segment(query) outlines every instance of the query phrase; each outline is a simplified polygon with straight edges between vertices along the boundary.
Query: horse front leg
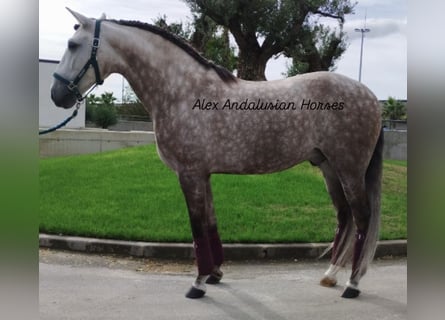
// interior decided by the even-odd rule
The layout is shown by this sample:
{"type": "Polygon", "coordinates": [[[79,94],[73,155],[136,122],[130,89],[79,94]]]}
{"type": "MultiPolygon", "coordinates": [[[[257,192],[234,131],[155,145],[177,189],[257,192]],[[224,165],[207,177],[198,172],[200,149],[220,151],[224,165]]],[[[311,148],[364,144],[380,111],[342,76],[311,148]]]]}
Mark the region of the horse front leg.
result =
{"type": "Polygon", "coordinates": [[[206,187],[209,177],[196,174],[180,173],[179,178],[180,183],[187,205],[192,232],[195,255],[198,271],[198,275],[191,288],[186,295],[187,298],[200,298],[204,296],[206,292],[205,282],[214,270],[215,264],[213,260],[211,243],[209,237],[209,218],[207,213],[206,196],[207,192],[206,187]]]}
{"type": "Polygon", "coordinates": [[[209,223],[208,230],[208,235],[214,266],[212,271],[210,275],[205,282],[208,284],[216,284],[220,282],[223,276],[223,273],[220,268],[224,260],[224,256],[222,244],[218,231],[217,225],[217,221],[214,209],[212,192],[211,188],[210,177],[206,182],[206,214],[208,218],[209,223]]]}
{"type": "Polygon", "coordinates": [[[218,284],[221,280],[223,276],[223,272],[221,270],[221,266],[223,262],[224,258],[223,253],[222,243],[220,239],[216,225],[209,227],[209,239],[214,266],[210,275],[206,280],[206,284],[218,284]]]}

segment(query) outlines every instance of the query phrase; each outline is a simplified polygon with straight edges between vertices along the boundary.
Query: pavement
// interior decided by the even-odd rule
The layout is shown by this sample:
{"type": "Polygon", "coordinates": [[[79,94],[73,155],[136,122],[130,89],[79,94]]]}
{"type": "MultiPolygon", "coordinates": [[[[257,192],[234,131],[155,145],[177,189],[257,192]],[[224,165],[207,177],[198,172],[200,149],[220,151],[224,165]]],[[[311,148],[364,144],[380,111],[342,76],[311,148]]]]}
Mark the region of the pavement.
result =
{"type": "Polygon", "coordinates": [[[320,319],[340,320],[351,319],[407,319],[407,259],[403,257],[387,257],[374,260],[360,284],[362,293],[357,299],[344,299],[340,296],[350,271],[344,269],[338,274],[339,284],[333,288],[323,288],[317,283],[329,264],[326,260],[285,259],[277,261],[269,259],[249,261],[229,261],[223,265],[224,277],[222,283],[208,287],[206,296],[198,300],[191,300],[183,297],[196,275],[192,259],[174,260],[92,253],[84,253],[41,248],[39,257],[40,284],[39,288],[40,318],[46,320],[80,319],[85,320],[138,319],[193,320],[210,319],[214,320],[245,319],[249,320],[320,319]]]}

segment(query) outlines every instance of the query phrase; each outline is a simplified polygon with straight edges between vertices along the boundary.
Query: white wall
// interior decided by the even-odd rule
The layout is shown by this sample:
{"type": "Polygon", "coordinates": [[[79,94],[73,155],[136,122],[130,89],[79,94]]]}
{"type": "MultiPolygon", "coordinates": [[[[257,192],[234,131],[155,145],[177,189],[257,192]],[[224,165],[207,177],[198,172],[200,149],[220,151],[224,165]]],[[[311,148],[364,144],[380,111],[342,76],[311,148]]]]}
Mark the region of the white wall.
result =
{"type": "Polygon", "coordinates": [[[155,139],[154,132],[146,131],[132,131],[120,132],[101,129],[78,130],[72,129],[61,129],[46,135],[39,135],[40,156],[45,157],[62,156],[95,153],[118,149],[126,147],[155,143],[155,139]]]}
{"type": "MultiPolygon", "coordinates": [[[[68,109],[59,108],[52,102],[50,94],[50,89],[53,78],[52,75],[56,68],[58,61],[54,61],[39,59],[39,128],[48,128],[57,125],[63,121],[73,113],[74,108],[68,109]]],[[[77,116],[68,123],[65,128],[85,128],[85,102],[82,102],[77,116]]]]}

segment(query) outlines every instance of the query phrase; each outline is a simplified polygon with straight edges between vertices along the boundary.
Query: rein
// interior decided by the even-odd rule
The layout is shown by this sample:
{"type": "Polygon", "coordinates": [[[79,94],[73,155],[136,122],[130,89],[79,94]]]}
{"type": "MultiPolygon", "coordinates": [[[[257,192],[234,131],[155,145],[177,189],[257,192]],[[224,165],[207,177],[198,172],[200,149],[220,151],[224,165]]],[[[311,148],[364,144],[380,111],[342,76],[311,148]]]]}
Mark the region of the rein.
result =
{"type": "Polygon", "coordinates": [[[95,30],[92,44],[92,48],[90,58],[79,72],[75,78],[71,81],[65,78],[59,74],[55,72],[53,73],[53,77],[66,85],[69,91],[71,91],[76,97],[78,102],[77,103],[76,108],[72,114],[72,115],[59,124],[51,128],[41,131],[39,131],[39,135],[45,134],[56,130],[66,125],[70,121],[77,116],[78,110],[80,106],[80,102],[82,102],[92,90],[94,90],[98,85],[102,85],[104,81],[100,76],[99,66],[96,57],[98,49],[100,45],[100,29],[102,20],[98,19],[100,20],[96,20],[95,26],[95,30]],[[93,87],[92,87],[83,97],[78,88],[78,84],[84,76],[88,70],[91,65],[93,68],[95,73],[96,81],[93,87]]]}
{"type": "Polygon", "coordinates": [[[55,131],[60,128],[64,126],[70,121],[77,116],[79,107],[80,107],[80,103],[79,101],[76,105],[76,107],[71,116],[70,116],[62,122],[59,124],[55,126],[45,130],[39,131],[39,135],[41,135],[49,133],[55,131]]]}

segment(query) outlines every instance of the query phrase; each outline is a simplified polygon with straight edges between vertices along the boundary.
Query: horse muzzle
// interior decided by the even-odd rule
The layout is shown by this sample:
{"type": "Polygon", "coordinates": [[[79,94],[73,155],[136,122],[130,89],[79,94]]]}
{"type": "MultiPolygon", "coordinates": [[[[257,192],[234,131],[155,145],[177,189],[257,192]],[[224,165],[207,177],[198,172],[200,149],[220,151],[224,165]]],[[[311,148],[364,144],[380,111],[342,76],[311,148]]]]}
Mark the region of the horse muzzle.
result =
{"type": "Polygon", "coordinates": [[[67,86],[56,81],[53,85],[51,89],[51,98],[54,103],[57,107],[61,107],[67,109],[72,107],[76,104],[77,100],[76,96],[73,92],[69,90],[67,86]]]}

